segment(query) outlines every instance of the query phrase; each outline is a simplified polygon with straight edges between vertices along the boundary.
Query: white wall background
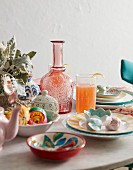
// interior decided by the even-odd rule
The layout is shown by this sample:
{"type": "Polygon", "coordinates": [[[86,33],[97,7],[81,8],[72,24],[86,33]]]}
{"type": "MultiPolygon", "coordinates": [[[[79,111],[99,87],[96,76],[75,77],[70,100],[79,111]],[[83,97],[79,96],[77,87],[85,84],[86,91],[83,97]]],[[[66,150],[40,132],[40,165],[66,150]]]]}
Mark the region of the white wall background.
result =
{"type": "Polygon", "coordinates": [[[42,77],[48,70],[48,64],[52,62],[52,45],[49,40],[65,40],[64,49],[64,63],[68,63],[72,68],[71,74],[74,79],[77,73],[89,73],[100,72],[105,75],[104,81],[106,81],[108,85],[129,85],[120,79],[120,60],[123,58],[133,61],[133,0],[0,0],[0,41],[7,41],[14,35],[16,36],[17,44],[17,48],[22,50],[23,54],[32,50],[38,51],[33,60],[34,70],[34,77],[42,77]]]}

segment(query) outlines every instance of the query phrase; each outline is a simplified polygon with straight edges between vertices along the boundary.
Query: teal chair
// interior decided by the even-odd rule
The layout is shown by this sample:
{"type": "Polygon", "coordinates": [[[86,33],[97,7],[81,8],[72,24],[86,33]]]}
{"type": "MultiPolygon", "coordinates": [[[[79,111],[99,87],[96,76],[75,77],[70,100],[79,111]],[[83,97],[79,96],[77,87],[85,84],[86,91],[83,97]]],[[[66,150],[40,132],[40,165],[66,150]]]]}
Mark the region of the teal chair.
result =
{"type": "MultiPolygon", "coordinates": [[[[121,61],[121,76],[122,80],[123,80],[133,85],[133,62],[123,59],[121,61]]],[[[132,170],[133,166],[133,163],[129,165],[124,166],[127,167],[128,167],[129,170],[132,170]]]]}
{"type": "Polygon", "coordinates": [[[125,81],[131,84],[133,84],[133,62],[123,59],[121,61],[121,78],[125,81]]]}
{"type": "Polygon", "coordinates": [[[124,166],[129,168],[128,169],[128,170],[132,170],[133,166],[133,164],[129,164],[129,165],[124,166]]]}

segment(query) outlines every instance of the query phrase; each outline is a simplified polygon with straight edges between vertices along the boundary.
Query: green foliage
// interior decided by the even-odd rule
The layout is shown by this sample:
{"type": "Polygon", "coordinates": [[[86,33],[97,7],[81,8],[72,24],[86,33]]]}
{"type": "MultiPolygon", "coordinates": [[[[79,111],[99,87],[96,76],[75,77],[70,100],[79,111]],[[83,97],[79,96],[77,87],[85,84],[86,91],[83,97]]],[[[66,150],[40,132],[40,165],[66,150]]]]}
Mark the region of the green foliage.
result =
{"type": "Polygon", "coordinates": [[[36,53],[35,51],[32,51],[27,54],[30,58],[31,60],[33,58],[36,53]]]}
{"type": "Polygon", "coordinates": [[[10,75],[15,78],[15,79],[19,85],[24,85],[26,82],[29,74],[32,74],[33,65],[32,64],[31,59],[35,56],[36,52],[34,51],[32,51],[27,54],[22,54],[20,50],[16,49],[16,42],[14,37],[8,41],[6,45],[5,46],[3,42],[1,43],[0,44],[0,75],[2,71],[3,72],[6,74],[10,75]]]}

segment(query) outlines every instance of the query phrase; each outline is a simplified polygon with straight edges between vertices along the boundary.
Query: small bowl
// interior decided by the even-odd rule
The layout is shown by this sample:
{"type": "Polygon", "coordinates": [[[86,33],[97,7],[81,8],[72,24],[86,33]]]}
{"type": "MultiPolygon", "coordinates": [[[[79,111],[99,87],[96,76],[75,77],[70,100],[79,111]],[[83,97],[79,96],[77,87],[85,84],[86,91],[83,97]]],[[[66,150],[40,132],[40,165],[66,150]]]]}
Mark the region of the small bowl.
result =
{"type": "Polygon", "coordinates": [[[82,137],[81,136],[70,133],[62,132],[46,132],[46,133],[34,135],[28,138],[26,142],[27,142],[27,144],[30,148],[33,153],[38,156],[44,159],[53,160],[66,160],[78,154],[85,145],[86,143],[85,139],[82,137]]]}
{"type": "Polygon", "coordinates": [[[87,111],[85,109],[84,113],[86,118],[87,119],[91,117],[97,117],[101,118],[105,116],[111,116],[111,111],[109,110],[104,110],[103,108],[93,109],[92,108],[87,111]]]}
{"type": "Polygon", "coordinates": [[[41,124],[27,125],[19,125],[18,135],[20,136],[27,137],[40,133],[44,133],[45,132],[49,129],[51,125],[59,120],[60,116],[60,115],[54,112],[50,111],[48,112],[46,112],[48,121],[48,123],[41,124]]]}

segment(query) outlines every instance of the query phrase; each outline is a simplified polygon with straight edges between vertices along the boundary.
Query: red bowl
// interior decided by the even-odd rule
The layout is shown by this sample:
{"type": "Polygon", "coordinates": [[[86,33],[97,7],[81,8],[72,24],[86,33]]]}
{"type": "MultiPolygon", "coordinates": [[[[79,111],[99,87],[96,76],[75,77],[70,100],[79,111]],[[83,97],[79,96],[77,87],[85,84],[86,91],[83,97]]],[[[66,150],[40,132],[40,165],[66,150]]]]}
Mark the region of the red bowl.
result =
{"type": "Polygon", "coordinates": [[[34,135],[30,137],[26,140],[27,144],[30,148],[33,153],[38,156],[45,159],[52,160],[66,160],[78,154],[85,145],[86,143],[85,139],[82,136],[64,132],[47,132],[45,133],[34,135]]]}

